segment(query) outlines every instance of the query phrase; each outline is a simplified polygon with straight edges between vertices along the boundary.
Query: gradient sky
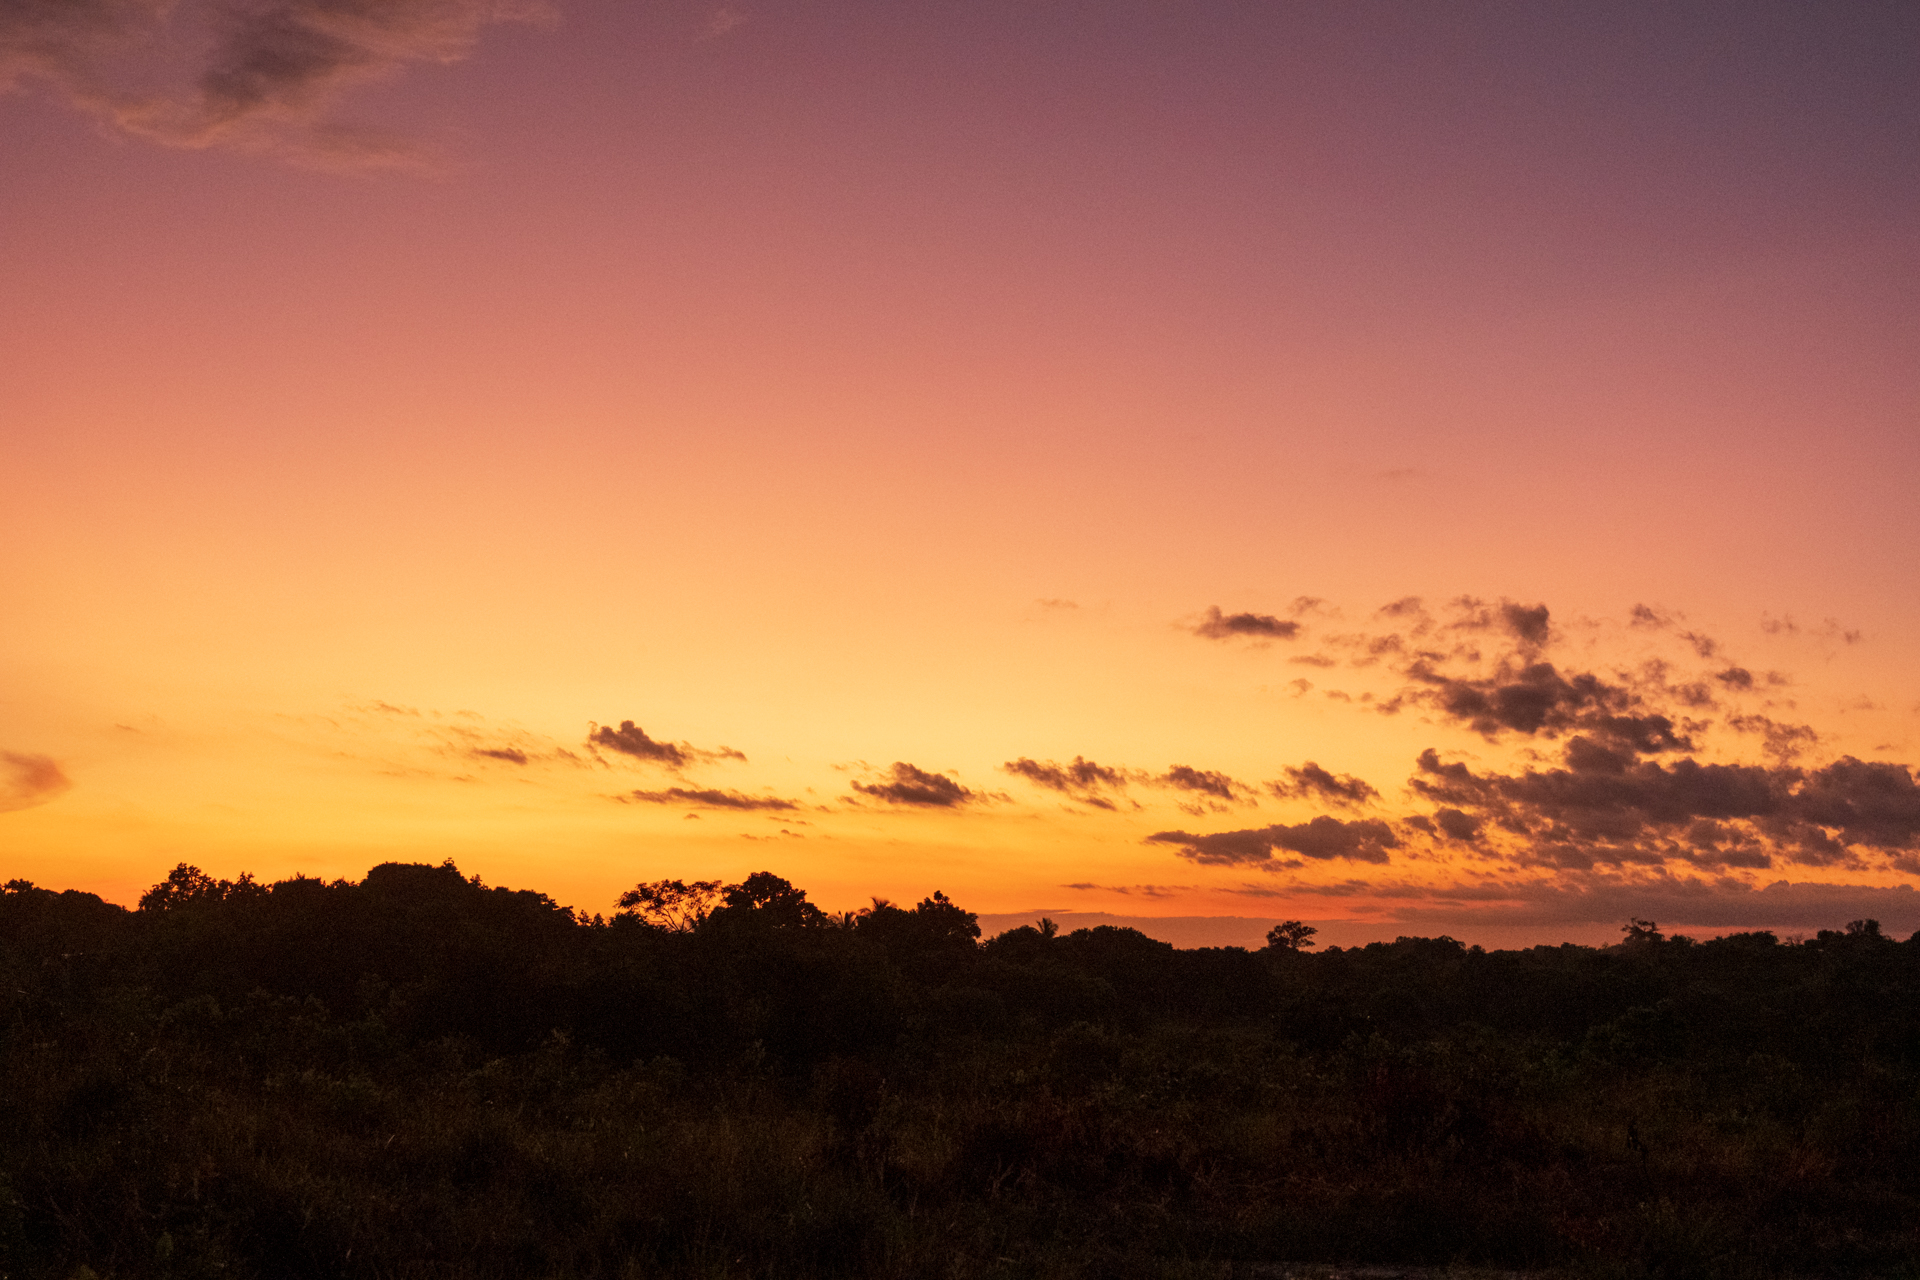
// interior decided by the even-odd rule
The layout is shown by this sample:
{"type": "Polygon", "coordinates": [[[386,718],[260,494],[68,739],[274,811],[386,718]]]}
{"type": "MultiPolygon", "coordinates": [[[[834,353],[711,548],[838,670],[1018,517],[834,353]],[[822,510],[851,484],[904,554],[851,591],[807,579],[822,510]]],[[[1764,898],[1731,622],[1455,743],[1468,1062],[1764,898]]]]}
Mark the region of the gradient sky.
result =
{"type": "Polygon", "coordinates": [[[182,859],[219,874],[354,876],[386,858],[440,862],[598,911],[635,880],[780,871],[832,909],[941,890],[980,912],[1167,918],[1182,940],[1258,938],[1261,919],[1305,917],[1339,940],[1439,932],[1490,942],[1607,938],[1630,913],[1702,931],[1836,927],[1859,915],[1920,929],[1920,518],[1920,10],[1907,3],[804,3],[426,0],[4,0],[0,36],[0,872],[129,901],[182,859]]]}

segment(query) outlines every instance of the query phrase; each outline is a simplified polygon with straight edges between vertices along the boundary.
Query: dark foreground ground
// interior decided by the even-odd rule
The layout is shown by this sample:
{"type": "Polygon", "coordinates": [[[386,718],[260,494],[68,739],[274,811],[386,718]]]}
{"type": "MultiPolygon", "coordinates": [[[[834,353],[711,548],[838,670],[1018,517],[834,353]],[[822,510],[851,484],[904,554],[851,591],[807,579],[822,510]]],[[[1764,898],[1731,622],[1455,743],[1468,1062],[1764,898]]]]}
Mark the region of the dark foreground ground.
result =
{"type": "Polygon", "coordinates": [[[1316,1277],[1520,1272],[1579,1277],[1914,1276],[1920,1253],[1920,943],[1889,940],[1867,921],[1791,946],[1762,933],[1696,944],[1642,928],[1620,946],[1485,953],[1439,938],[1312,954],[1291,949],[1177,951],[1127,930],[1017,931],[980,944],[968,913],[940,898],[833,920],[771,875],[722,891],[652,887],[614,920],[581,919],[534,893],[484,888],[453,869],[385,865],[360,882],[220,883],[180,870],[135,912],[14,882],[0,897],[0,1276],[13,1277],[1316,1277]]]}

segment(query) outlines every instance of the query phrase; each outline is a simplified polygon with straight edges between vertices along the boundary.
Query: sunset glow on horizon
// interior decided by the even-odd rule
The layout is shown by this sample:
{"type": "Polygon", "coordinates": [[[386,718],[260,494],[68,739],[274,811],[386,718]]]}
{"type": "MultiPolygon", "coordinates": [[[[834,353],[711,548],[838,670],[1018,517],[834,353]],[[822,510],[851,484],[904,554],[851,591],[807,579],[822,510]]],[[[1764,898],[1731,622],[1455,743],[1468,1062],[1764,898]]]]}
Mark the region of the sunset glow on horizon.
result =
{"type": "Polygon", "coordinates": [[[943,891],[993,925],[1037,914],[1132,923],[1182,942],[1256,942],[1271,919],[1310,919],[1336,943],[1440,932],[1489,945],[1612,939],[1630,915],[1693,933],[1920,925],[1920,355],[1913,298],[1920,297],[1920,14],[1901,4],[1564,6],[686,3],[275,0],[233,9],[192,2],[18,7],[0,22],[0,876],[130,902],[182,860],[219,875],[359,877],[381,860],[438,862],[598,912],[638,880],[780,873],[833,911],[943,891]]]}

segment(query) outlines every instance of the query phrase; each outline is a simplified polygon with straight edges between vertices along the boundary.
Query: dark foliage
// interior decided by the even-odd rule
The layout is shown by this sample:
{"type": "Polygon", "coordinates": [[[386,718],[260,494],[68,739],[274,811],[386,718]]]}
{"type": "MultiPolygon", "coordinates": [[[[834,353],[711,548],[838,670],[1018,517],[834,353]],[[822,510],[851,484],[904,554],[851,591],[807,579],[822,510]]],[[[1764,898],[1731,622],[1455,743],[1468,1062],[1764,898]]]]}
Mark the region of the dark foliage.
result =
{"type": "Polygon", "coordinates": [[[0,908],[0,1276],[1225,1276],[1277,1260],[1534,1268],[1604,1276],[1911,1275],[1920,1241],[1920,941],[1895,942],[1866,920],[1792,944],[1760,932],[1696,943],[1634,920],[1619,945],[1487,953],[1441,937],[1312,952],[1308,927],[1277,927],[1266,950],[1178,950],[1128,929],[1019,928],[982,943],[974,916],[941,895],[832,918],[781,877],[637,885],[611,919],[580,917],[538,893],[491,888],[446,866],[382,864],[359,882],[217,880],[182,865],[129,912],[89,895],[8,883],[0,908]]]}

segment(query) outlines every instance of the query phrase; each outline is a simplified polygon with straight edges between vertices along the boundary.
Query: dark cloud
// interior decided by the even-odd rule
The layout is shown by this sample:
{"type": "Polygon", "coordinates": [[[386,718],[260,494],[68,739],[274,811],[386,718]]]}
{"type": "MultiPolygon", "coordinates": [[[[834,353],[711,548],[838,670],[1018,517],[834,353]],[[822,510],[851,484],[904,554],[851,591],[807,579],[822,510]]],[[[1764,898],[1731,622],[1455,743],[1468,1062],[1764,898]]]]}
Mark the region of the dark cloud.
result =
{"type": "Polygon", "coordinates": [[[1777,857],[1818,866],[1848,861],[1853,847],[1891,853],[1920,847],[1920,792],[1905,765],[1844,758],[1812,771],[1788,765],[1704,764],[1687,757],[1668,764],[1638,760],[1575,736],[1564,752],[1566,768],[1477,774],[1461,763],[1444,763],[1432,749],[1423,752],[1409,785],[1418,793],[1468,817],[1522,838],[1530,855],[1569,866],[1661,862],[1671,858],[1702,865],[1766,867],[1777,857]]]}
{"type": "Polygon", "coordinates": [[[469,753],[475,757],[494,759],[520,765],[527,765],[529,758],[527,753],[516,748],[475,748],[469,753]]]}
{"type": "Polygon", "coordinates": [[[1268,639],[1293,639],[1299,634],[1301,627],[1298,622],[1280,619],[1274,616],[1247,612],[1226,615],[1216,606],[1210,606],[1203,621],[1192,629],[1195,635],[1210,639],[1225,639],[1235,636],[1249,636],[1268,639]]]}
{"type": "MultiPolygon", "coordinates": [[[[1492,603],[1470,596],[1461,596],[1450,602],[1451,618],[1444,624],[1447,629],[1459,632],[1490,632],[1507,634],[1528,648],[1539,648],[1549,643],[1552,637],[1549,608],[1544,604],[1527,606],[1505,599],[1492,603]]],[[[1416,600],[1408,614],[1425,619],[1424,611],[1416,600]]],[[[1387,608],[1398,608],[1407,603],[1403,601],[1387,608]]]]}
{"type": "Polygon", "coordinates": [[[1151,780],[1156,785],[1229,804],[1251,799],[1253,790],[1222,772],[1196,769],[1183,765],[1174,765],[1165,773],[1151,780]]]}
{"type": "Polygon", "coordinates": [[[1377,790],[1363,780],[1351,774],[1335,775],[1310,760],[1299,768],[1283,769],[1284,779],[1268,784],[1268,789],[1279,798],[1317,799],[1342,807],[1359,807],[1379,797],[1377,790]]]}
{"type": "Polygon", "coordinates": [[[1146,776],[1135,771],[1100,765],[1077,755],[1069,765],[1048,761],[1042,762],[1023,757],[1001,765],[1004,771],[1026,779],[1035,785],[1067,795],[1083,803],[1106,809],[1117,808],[1113,796],[1123,795],[1130,781],[1142,780],[1146,776]]]}
{"type": "Polygon", "coordinates": [[[1563,673],[1548,661],[1501,669],[1487,678],[1459,678],[1444,674],[1425,658],[1411,664],[1408,674],[1416,681],[1416,698],[1493,742],[1507,731],[1530,736],[1556,737],[1577,730],[1621,753],[1652,754],[1691,749],[1693,744],[1669,716],[1644,710],[1641,695],[1621,684],[1608,682],[1592,672],[1563,673]]]}
{"type": "Polygon", "coordinates": [[[0,751],[0,812],[21,810],[47,803],[70,789],[72,784],[56,762],[48,756],[0,751]]]}
{"type": "Polygon", "coordinates": [[[605,725],[592,725],[586,742],[590,749],[604,748],[637,759],[662,765],[670,769],[679,769],[698,762],[722,759],[745,760],[743,753],[724,747],[711,751],[698,749],[685,742],[673,743],[653,739],[630,720],[624,720],[617,728],[605,725]]]}
{"type": "Polygon", "coordinates": [[[854,791],[897,805],[928,808],[955,808],[984,799],[980,793],[969,789],[944,774],[929,772],[905,762],[895,762],[885,776],[887,780],[879,783],[852,782],[854,791]]]}
{"type": "Polygon", "coordinates": [[[1398,841],[1389,824],[1375,820],[1346,821],[1321,815],[1305,823],[1205,834],[1166,830],[1147,837],[1147,842],[1175,846],[1181,856],[1206,865],[1272,865],[1276,850],[1285,850],[1313,860],[1344,859],[1384,864],[1389,858],[1387,851],[1398,846],[1398,841]]]}
{"type": "Polygon", "coordinates": [[[796,802],[778,797],[757,796],[730,790],[676,788],[659,791],[636,790],[621,798],[643,803],[748,811],[793,811],[800,807],[796,802]]]}
{"type": "Polygon", "coordinates": [[[45,86],[74,106],[129,134],[179,148],[230,146],[341,166],[418,164],[419,152],[403,140],[329,119],[328,110],[344,88],[391,75],[411,63],[455,63],[468,55],[487,24],[543,18],[551,11],[534,0],[8,0],[0,6],[0,90],[26,84],[45,86]]]}
{"type": "Polygon", "coordinates": [[[1504,601],[1501,607],[1501,619],[1509,631],[1523,644],[1536,647],[1545,645],[1550,637],[1549,609],[1544,604],[1530,607],[1524,607],[1504,601]]]}

